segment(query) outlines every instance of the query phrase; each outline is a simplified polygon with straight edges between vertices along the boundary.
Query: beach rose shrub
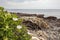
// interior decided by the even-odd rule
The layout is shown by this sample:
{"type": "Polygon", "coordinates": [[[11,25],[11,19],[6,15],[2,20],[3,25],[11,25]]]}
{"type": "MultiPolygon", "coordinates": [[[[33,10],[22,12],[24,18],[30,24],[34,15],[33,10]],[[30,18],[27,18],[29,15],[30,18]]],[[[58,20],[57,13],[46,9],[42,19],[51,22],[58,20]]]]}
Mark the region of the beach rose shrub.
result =
{"type": "Polygon", "coordinates": [[[1,9],[0,14],[0,40],[30,40],[31,36],[27,33],[27,30],[25,26],[21,24],[22,20],[23,19],[19,19],[15,14],[10,13],[6,11],[3,11],[4,8],[0,7],[0,11],[1,9]]]}

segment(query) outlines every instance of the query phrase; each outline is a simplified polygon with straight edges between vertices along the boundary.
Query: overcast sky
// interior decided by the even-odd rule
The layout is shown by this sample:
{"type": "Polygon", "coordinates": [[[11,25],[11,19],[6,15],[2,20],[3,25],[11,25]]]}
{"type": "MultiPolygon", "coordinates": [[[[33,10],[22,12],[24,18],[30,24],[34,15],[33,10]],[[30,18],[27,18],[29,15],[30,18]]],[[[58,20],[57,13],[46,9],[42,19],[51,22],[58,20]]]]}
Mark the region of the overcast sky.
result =
{"type": "Polygon", "coordinates": [[[2,6],[6,8],[7,9],[60,9],[60,0],[0,0],[0,6],[2,6]]]}

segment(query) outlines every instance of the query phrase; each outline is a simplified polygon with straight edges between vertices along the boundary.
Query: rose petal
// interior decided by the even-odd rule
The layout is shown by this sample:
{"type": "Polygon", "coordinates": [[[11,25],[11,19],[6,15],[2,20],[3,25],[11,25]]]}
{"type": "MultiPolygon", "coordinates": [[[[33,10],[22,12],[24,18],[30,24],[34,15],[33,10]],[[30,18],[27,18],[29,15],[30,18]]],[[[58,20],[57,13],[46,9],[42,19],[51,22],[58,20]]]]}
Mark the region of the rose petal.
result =
{"type": "Polygon", "coordinates": [[[23,27],[19,25],[18,24],[17,28],[20,29],[23,27]]]}

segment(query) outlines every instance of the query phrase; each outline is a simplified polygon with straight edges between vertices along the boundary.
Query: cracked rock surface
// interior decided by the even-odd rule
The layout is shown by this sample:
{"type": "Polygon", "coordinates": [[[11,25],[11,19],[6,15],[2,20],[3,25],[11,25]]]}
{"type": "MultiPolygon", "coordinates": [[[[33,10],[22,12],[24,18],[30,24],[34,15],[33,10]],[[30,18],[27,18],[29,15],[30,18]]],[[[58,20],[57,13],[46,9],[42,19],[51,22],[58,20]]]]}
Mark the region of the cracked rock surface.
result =
{"type": "Polygon", "coordinates": [[[60,19],[58,19],[55,17],[51,17],[43,18],[45,17],[42,18],[34,16],[21,16],[23,17],[19,17],[25,20],[21,23],[27,26],[28,30],[28,35],[29,33],[32,37],[32,39],[30,40],[60,40],[60,19]]]}

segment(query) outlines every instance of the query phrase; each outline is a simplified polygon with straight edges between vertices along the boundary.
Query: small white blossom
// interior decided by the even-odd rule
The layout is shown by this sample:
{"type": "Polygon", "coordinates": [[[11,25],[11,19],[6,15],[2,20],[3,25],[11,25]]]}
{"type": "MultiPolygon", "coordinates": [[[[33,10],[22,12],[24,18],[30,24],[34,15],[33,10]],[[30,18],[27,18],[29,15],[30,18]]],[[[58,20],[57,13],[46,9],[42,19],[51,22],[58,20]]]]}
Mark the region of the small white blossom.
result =
{"type": "Polygon", "coordinates": [[[6,28],[9,28],[9,26],[6,26],[6,28]]]}
{"type": "Polygon", "coordinates": [[[17,28],[20,29],[23,27],[19,25],[18,24],[17,28]]]}
{"type": "Polygon", "coordinates": [[[19,19],[17,18],[13,18],[14,21],[17,21],[19,19]]]}

